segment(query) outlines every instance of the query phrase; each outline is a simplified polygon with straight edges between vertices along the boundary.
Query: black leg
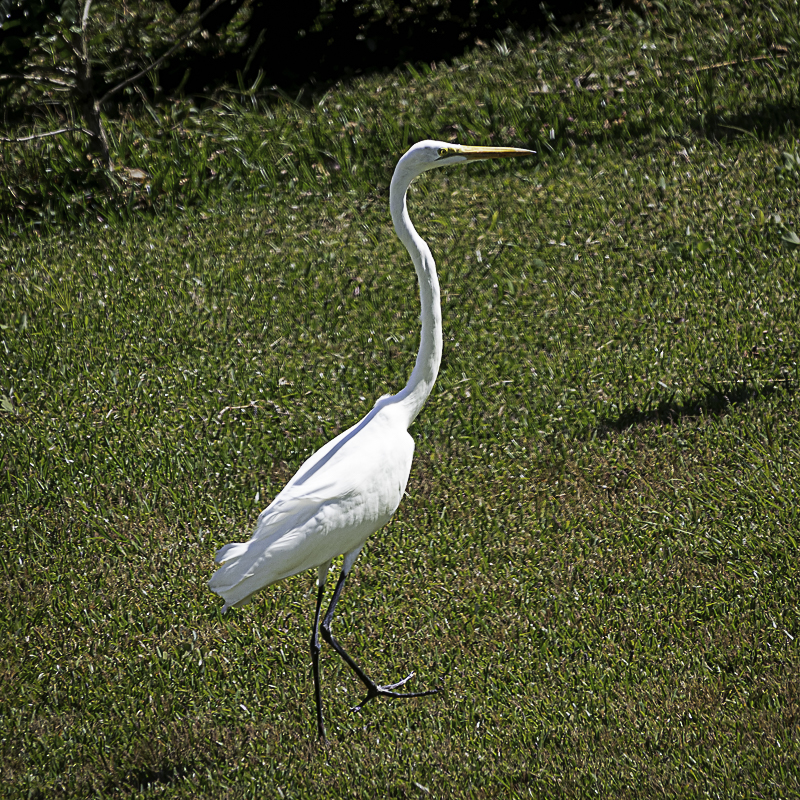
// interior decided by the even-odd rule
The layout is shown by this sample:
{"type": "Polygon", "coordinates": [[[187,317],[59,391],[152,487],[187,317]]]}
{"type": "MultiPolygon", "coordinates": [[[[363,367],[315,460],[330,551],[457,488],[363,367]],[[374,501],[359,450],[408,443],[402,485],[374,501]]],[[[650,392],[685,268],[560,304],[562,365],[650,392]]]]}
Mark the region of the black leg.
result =
{"type": "Polygon", "coordinates": [[[312,667],[314,682],[318,729],[320,739],[326,740],[323,716],[319,664],[319,658],[320,648],[318,636],[319,625],[322,601],[325,585],[324,581],[320,581],[319,586],[311,640],[311,647],[312,667]]]}
{"type": "Polygon", "coordinates": [[[365,704],[376,697],[381,696],[392,698],[407,698],[425,696],[435,694],[441,691],[441,687],[424,691],[409,693],[398,693],[393,690],[405,684],[414,676],[413,672],[401,681],[387,686],[380,686],[367,676],[361,667],[355,662],[334,637],[331,631],[331,625],[337,603],[343,590],[346,577],[346,573],[342,570],[331,601],[321,626],[322,636],[343,659],[365,685],[367,693],[364,699],[351,710],[355,711],[360,710],[365,704]]]}

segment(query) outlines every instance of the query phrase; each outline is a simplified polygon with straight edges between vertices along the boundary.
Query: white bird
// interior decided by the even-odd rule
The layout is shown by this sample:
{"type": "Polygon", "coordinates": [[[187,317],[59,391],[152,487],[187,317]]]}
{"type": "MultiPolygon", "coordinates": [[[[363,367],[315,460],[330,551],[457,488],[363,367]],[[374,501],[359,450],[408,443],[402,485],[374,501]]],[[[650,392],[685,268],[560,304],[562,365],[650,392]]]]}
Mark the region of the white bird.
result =
{"type": "Polygon", "coordinates": [[[413,145],[397,163],[390,186],[390,209],[396,233],[409,252],[419,281],[421,305],[421,340],[415,366],[406,386],[398,394],[382,396],[362,420],[336,437],[307,459],[269,506],[260,514],[254,533],[248,542],[228,544],[217,551],[215,561],[221,565],[207,584],[226,601],[222,611],[248,603],[255,593],[274,583],[311,568],[318,568],[318,590],[311,642],[311,651],[319,737],[325,739],[319,668],[319,632],[363,682],[368,692],[355,711],[375,697],[404,698],[434,694],[440,689],[406,693],[394,692],[414,675],[384,687],[375,683],[338,643],[331,631],[333,616],[346,579],[368,537],[391,519],[404,493],[412,464],[414,442],[407,430],[421,410],[436,380],[442,353],[442,323],[438,277],[430,249],[414,228],[407,213],[406,194],[413,179],[429,169],[476,160],[525,156],[534,151],[515,148],[467,146],[427,140],[413,145]],[[320,618],[325,582],[333,558],[344,555],[340,576],[321,626],[320,618]]]}

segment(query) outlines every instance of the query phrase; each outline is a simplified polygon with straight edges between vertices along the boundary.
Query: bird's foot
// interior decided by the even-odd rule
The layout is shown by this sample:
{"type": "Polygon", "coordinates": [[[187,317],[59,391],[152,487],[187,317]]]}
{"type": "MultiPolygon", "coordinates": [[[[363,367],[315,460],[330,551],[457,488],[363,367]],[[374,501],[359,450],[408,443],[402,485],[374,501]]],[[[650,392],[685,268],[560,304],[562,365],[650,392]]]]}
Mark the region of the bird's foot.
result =
{"type": "Polygon", "coordinates": [[[370,701],[379,696],[386,697],[393,699],[400,699],[426,696],[436,694],[442,690],[443,686],[432,689],[417,692],[399,693],[401,692],[392,691],[404,685],[416,675],[413,671],[405,678],[393,684],[384,686],[380,686],[371,681],[364,681],[367,688],[367,693],[360,703],[350,709],[354,712],[360,711],[363,706],[370,701]]]}

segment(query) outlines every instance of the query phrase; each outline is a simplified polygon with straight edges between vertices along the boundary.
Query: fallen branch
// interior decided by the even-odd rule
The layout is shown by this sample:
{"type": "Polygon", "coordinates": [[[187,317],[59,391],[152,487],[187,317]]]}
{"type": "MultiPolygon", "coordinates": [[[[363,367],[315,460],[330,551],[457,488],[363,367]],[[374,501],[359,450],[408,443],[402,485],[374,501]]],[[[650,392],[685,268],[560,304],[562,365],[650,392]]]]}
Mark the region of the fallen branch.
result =
{"type": "Polygon", "coordinates": [[[26,137],[14,138],[0,137],[0,142],[15,143],[19,143],[47,137],[54,136],[69,132],[80,132],[88,135],[92,135],[91,131],[80,127],[75,127],[71,128],[66,128],[39,134],[34,134],[26,137]]]}
{"type": "Polygon", "coordinates": [[[8,80],[13,79],[31,81],[35,83],[40,83],[49,84],[67,89],[74,89],[74,84],[46,76],[27,74],[7,73],[9,74],[0,74],[0,80],[8,80]]]}
{"type": "Polygon", "coordinates": [[[787,57],[788,53],[779,51],[779,52],[768,55],[755,56],[750,58],[723,62],[719,62],[714,64],[697,67],[694,70],[696,73],[728,67],[736,66],[763,61],[770,61],[779,58],[783,58],[787,57]]]}

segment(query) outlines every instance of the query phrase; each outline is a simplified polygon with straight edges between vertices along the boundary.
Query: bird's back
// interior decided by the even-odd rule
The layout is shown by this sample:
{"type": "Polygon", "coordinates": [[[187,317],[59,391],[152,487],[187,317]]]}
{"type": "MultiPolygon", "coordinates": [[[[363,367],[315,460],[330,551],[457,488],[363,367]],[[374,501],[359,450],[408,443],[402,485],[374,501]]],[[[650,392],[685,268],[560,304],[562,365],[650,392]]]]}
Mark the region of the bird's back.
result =
{"type": "Polygon", "coordinates": [[[217,551],[216,560],[221,566],[209,581],[209,587],[225,599],[225,608],[246,604],[254,593],[274,582],[328,562],[340,555],[360,550],[368,536],[388,522],[402,498],[411,468],[414,444],[401,415],[394,413],[391,403],[379,403],[365,418],[314,453],[303,465],[259,517],[254,533],[248,542],[230,544],[217,551]]]}

